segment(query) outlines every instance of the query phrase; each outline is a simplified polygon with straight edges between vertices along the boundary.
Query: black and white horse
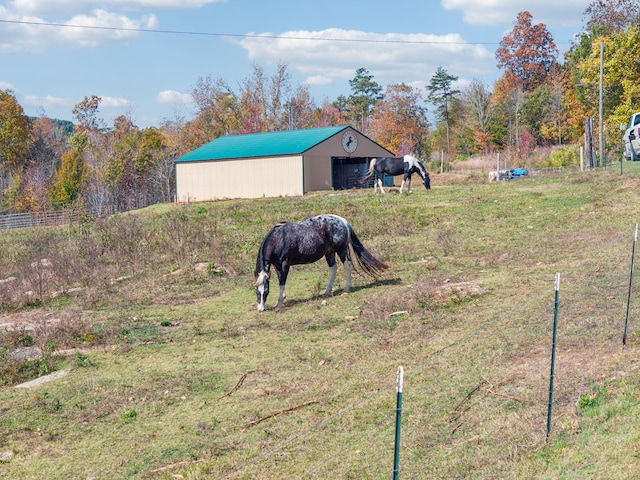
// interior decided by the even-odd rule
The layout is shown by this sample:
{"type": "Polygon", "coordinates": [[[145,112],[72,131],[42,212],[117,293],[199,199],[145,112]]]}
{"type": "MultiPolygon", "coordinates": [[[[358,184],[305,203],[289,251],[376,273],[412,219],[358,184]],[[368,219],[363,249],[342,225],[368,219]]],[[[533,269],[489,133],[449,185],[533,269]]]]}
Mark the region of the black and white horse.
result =
{"type": "MultiPolygon", "coordinates": [[[[411,177],[413,173],[417,173],[421,178],[426,189],[430,190],[430,177],[423,164],[418,159],[411,155],[404,155],[404,157],[385,157],[373,158],[370,163],[369,170],[363,180],[368,180],[375,172],[378,178],[377,183],[382,193],[385,193],[382,186],[382,178],[385,173],[389,175],[396,176],[402,174],[404,175],[400,190],[402,192],[405,183],[408,179],[408,191],[411,192],[411,177]]],[[[376,191],[376,184],[374,184],[374,194],[376,191]]]]}
{"type": "Polygon", "coordinates": [[[324,256],[330,268],[329,281],[324,295],[330,295],[337,271],[336,253],[344,265],[346,278],[344,291],[348,292],[351,287],[351,249],[356,255],[357,262],[364,272],[375,278],[380,272],[389,266],[377,259],[363,246],[348,221],[340,216],[329,214],[323,214],[309,218],[298,223],[280,222],[271,229],[262,242],[257,256],[255,274],[256,280],[255,284],[258,311],[263,311],[269,291],[270,267],[274,267],[278,276],[280,291],[276,307],[281,306],[285,298],[285,285],[291,265],[315,263],[324,256]]]}

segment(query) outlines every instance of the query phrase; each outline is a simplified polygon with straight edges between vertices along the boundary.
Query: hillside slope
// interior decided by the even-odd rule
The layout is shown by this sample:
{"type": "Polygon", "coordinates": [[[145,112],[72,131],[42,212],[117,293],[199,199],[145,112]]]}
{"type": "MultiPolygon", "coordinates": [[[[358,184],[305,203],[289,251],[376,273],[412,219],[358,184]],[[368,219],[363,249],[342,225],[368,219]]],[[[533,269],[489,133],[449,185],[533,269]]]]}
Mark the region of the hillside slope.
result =
{"type": "Polygon", "coordinates": [[[432,176],[432,190],[381,196],[363,190],[313,194],[300,198],[237,200],[181,206],[164,205],[103,220],[88,219],[66,228],[0,232],[1,332],[0,435],[0,477],[13,478],[126,478],[386,478],[393,465],[397,367],[405,369],[400,465],[401,478],[632,478],[640,469],[640,437],[635,420],[640,413],[639,326],[640,304],[634,280],[628,302],[634,225],[638,220],[640,168],[625,163],[625,171],[569,172],[489,185],[477,178],[432,176]],[[256,251],[269,228],[280,220],[297,220],[320,213],[335,213],[349,219],[365,247],[392,267],[379,282],[356,274],[352,294],[340,295],[345,275],[340,267],[332,298],[321,298],[329,273],[324,261],[291,269],[284,308],[257,312],[252,285],[256,251]],[[560,274],[557,347],[551,435],[546,437],[555,275],[560,274]],[[58,370],[68,374],[32,388],[14,388],[18,383],[58,370]],[[15,351],[28,348],[43,355],[16,360],[15,351]],[[629,335],[625,349],[620,341],[629,304],[629,335]]]}

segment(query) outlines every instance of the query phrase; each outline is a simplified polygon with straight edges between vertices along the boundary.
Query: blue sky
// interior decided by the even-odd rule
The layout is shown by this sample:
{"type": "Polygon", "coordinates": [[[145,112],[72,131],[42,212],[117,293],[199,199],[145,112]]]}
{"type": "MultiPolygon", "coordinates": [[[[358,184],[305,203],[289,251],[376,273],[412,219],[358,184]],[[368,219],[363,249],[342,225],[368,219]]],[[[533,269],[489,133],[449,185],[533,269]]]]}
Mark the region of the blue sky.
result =
{"type": "Polygon", "coordinates": [[[223,78],[238,92],[241,81],[252,76],[252,63],[261,66],[269,77],[279,62],[286,62],[294,86],[306,84],[317,103],[350,94],[349,81],[360,67],[366,68],[381,86],[402,82],[423,89],[439,66],[459,78],[459,88],[476,78],[490,85],[499,77],[494,54],[503,35],[512,29],[518,12],[528,10],[533,16],[533,23],[545,23],[561,52],[567,51],[575,34],[582,30],[584,10],[591,0],[441,0],[437,1],[417,0],[327,0],[308,2],[301,0],[0,0],[0,89],[11,89],[27,115],[39,115],[72,120],[71,109],[86,96],[97,95],[103,98],[99,114],[109,126],[117,115],[127,114],[139,127],[156,126],[166,119],[193,119],[194,109],[189,96],[200,77],[223,78]]]}

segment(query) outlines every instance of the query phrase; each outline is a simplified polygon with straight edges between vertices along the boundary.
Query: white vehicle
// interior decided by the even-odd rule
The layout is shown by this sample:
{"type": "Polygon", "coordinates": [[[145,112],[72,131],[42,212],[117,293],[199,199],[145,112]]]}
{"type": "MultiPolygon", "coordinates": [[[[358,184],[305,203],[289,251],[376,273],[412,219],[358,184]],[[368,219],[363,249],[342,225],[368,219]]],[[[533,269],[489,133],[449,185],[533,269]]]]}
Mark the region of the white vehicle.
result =
{"type": "Polygon", "coordinates": [[[624,156],[626,160],[635,161],[640,160],[640,113],[634,113],[630,118],[623,136],[624,150],[624,156]]]}

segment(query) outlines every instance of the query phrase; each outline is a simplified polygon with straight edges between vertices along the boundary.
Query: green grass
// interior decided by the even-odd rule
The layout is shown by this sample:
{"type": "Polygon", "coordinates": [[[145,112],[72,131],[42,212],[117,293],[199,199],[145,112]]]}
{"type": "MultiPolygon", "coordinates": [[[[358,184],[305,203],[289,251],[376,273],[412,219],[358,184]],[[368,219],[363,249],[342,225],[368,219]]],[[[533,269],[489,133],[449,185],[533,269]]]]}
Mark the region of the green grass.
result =
{"type": "MultiPolygon", "coordinates": [[[[633,230],[637,217],[640,166],[628,163],[622,176],[615,170],[537,177],[489,185],[472,176],[465,182],[432,175],[432,190],[374,196],[371,191],[323,192],[296,198],[233,200],[184,206],[157,206],[86,227],[0,233],[0,276],[14,276],[31,287],[30,266],[35,258],[50,258],[53,271],[39,278],[42,295],[26,300],[14,286],[13,297],[0,297],[4,317],[31,322],[33,344],[81,348],[81,354],[56,359],[51,368],[69,370],[69,375],[32,389],[15,389],[8,379],[0,388],[0,450],[15,453],[0,469],[7,478],[118,478],[336,478],[388,478],[393,464],[395,381],[398,364],[405,368],[401,478],[631,478],[640,468],[640,438],[636,426],[640,394],[638,303],[633,296],[628,347],[621,348],[633,230]],[[392,267],[379,282],[356,274],[352,294],[340,295],[344,280],[340,270],[332,298],[321,298],[329,271],[322,262],[291,269],[284,309],[275,312],[273,293],[263,314],[256,311],[252,286],[256,252],[264,235],[279,219],[297,220],[324,211],[347,217],[367,248],[392,267]],[[552,435],[545,436],[555,272],[561,273],[560,310],[552,435]],[[53,327],[49,318],[65,320],[53,327]]],[[[21,336],[4,332],[0,338],[0,357],[16,346],[21,336]]]]}

